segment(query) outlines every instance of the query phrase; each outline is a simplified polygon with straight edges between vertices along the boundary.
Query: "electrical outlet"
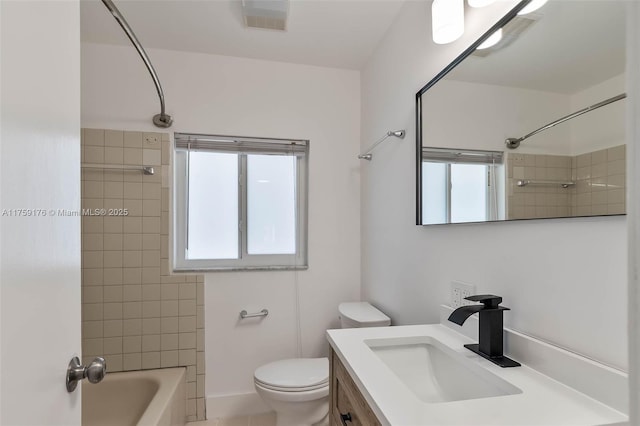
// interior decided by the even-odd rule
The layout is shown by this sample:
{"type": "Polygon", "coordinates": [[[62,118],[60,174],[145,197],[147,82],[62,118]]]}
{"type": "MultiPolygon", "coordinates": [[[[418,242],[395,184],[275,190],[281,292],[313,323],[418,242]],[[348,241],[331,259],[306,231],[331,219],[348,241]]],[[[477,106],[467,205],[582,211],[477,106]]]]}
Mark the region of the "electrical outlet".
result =
{"type": "Polygon", "coordinates": [[[475,285],[470,284],[458,281],[451,281],[451,307],[455,309],[459,307],[469,305],[474,303],[470,301],[464,299],[470,296],[476,294],[476,290],[475,285]]]}
{"type": "Polygon", "coordinates": [[[461,293],[461,303],[463,306],[472,304],[474,303],[466,299],[467,297],[472,296],[475,292],[475,290],[470,291],[469,289],[463,289],[461,293]]]}
{"type": "Polygon", "coordinates": [[[456,308],[461,306],[461,293],[460,289],[456,287],[452,287],[451,294],[451,307],[456,308]]]}

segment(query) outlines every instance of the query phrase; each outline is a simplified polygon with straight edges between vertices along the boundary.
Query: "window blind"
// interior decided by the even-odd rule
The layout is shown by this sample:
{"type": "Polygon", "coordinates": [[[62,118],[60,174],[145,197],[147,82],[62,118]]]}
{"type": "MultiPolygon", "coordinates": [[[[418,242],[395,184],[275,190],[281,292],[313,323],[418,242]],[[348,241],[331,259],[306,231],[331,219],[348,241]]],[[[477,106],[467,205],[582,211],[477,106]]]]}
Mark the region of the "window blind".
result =
{"type": "Polygon", "coordinates": [[[305,140],[294,140],[242,137],[230,136],[209,135],[174,133],[176,150],[205,151],[225,152],[234,153],[269,154],[276,154],[281,155],[286,154],[299,156],[304,155],[308,152],[308,148],[309,142],[305,140]]]}
{"type": "Polygon", "coordinates": [[[422,147],[422,161],[465,164],[469,163],[478,164],[501,164],[503,161],[503,152],[499,151],[469,150],[451,149],[422,147]]]}

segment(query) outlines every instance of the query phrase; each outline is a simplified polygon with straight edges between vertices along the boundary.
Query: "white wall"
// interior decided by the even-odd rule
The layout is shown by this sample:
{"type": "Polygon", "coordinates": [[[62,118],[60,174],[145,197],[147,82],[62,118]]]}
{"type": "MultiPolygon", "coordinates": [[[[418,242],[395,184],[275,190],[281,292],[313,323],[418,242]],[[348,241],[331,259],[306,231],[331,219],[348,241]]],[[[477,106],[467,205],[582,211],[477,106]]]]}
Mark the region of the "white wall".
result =
{"type": "MultiPolygon", "coordinates": [[[[627,367],[626,320],[626,217],[543,220],[489,224],[416,227],[415,222],[415,93],[499,17],[517,2],[513,1],[498,2],[485,9],[467,10],[465,37],[451,45],[437,46],[431,42],[429,2],[408,1],[404,6],[391,28],[362,73],[362,146],[390,128],[407,128],[405,141],[381,146],[374,160],[363,168],[362,203],[362,296],[380,306],[398,324],[438,322],[438,304],[448,301],[449,283],[453,280],[463,280],[475,284],[479,293],[494,293],[504,297],[504,305],[513,309],[504,316],[508,326],[621,368],[627,367]]],[[[457,125],[465,126],[464,116],[457,125]]]]}
{"type": "MultiPolygon", "coordinates": [[[[577,155],[624,144],[626,132],[625,125],[625,112],[629,102],[626,98],[575,118],[568,123],[571,129],[572,155],[577,155]]],[[[571,97],[571,112],[577,111],[617,95],[625,92],[626,76],[623,74],[607,80],[574,94],[571,97]]]]}
{"type": "MultiPolygon", "coordinates": [[[[423,97],[422,109],[423,123],[423,139],[428,146],[504,150],[504,139],[511,137],[520,137],[552,121],[619,94],[625,92],[625,75],[621,74],[571,95],[566,94],[445,79],[429,90],[428,96],[423,97]],[[464,126],[456,125],[462,118],[464,126]]],[[[539,134],[518,148],[518,153],[564,155],[577,155],[625,144],[625,116],[626,100],[622,100],[573,119],[539,134]]]]}
{"type": "Polygon", "coordinates": [[[81,392],[67,393],[64,385],[66,368],[73,355],[80,355],[80,217],[59,217],[49,211],[58,209],[80,210],[80,21],[78,1],[1,1],[0,8],[2,12],[1,53],[1,81],[0,208],[2,212],[0,229],[1,331],[1,425],[79,425],[81,421],[81,392]],[[12,209],[34,209],[38,216],[16,216],[12,209]]]}
{"type": "MultiPolygon", "coordinates": [[[[320,356],[328,353],[324,333],[327,328],[338,327],[337,306],[340,301],[358,300],[360,284],[359,216],[360,164],[357,158],[360,138],[360,85],[359,72],[247,59],[169,51],[148,50],[164,87],[168,112],[174,116],[175,123],[170,131],[268,137],[310,139],[309,194],[309,270],[297,272],[252,272],[214,273],[206,276],[205,288],[207,397],[208,417],[248,411],[256,401],[253,388],[253,370],[265,362],[297,356],[295,283],[298,279],[300,299],[302,348],[303,356],[320,356]],[[262,321],[237,321],[240,310],[257,311],[268,308],[270,315],[262,321]],[[226,405],[230,401],[241,405],[233,410],[226,405]]],[[[158,111],[157,98],[149,77],[133,48],[86,44],[82,49],[82,127],[151,130],[150,118],[158,111]]]]}
{"type": "MultiPolygon", "coordinates": [[[[429,95],[423,97],[422,108],[423,124],[423,139],[426,146],[435,146],[448,148],[497,150],[501,151],[505,150],[504,142],[507,138],[520,137],[553,120],[570,113],[570,96],[563,94],[511,87],[450,80],[445,79],[428,91],[429,95]]],[[[518,148],[518,153],[569,155],[571,147],[571,135],[569,126],[557,126],[518,148]]]]}

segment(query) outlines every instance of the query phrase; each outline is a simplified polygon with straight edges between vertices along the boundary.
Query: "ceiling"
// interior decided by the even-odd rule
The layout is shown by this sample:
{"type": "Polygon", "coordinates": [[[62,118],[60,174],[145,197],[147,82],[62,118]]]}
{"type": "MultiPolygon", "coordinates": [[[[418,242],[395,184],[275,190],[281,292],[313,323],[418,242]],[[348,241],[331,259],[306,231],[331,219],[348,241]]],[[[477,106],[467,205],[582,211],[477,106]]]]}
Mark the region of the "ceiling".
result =
{"type": "Polygon", "coordinates": [[[606,0],[578,1],[552,0],[536,13],[536,21],[511,43],[483,57],[471,55],[448,75],[447,79],[482,83],[568,94],[573,94],[623,73],[625,69],[625,2],[606,0]]]}
{"type": "MultiPolygon", "coordinates": [[[[394,20],[404,0],[291,0],[287,32],[245,28],[242,17],[241,0],[115,0],[114,2],[130,25],[144,47],[234,56],[357,70],[362,68],[394,20]]],[[[81,0],[81,38],[83,42],[88,42],[131,46],[129,40],[100,0],[81,0]]]]}

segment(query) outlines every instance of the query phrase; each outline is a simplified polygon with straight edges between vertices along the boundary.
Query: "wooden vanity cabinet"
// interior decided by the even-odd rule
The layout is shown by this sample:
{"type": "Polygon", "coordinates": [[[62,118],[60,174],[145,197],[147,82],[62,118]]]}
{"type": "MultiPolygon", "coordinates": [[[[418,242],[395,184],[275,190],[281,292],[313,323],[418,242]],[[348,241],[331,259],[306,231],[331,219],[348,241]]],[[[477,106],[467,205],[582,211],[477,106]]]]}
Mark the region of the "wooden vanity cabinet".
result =
{"type": "Polygon", "coordinates": [[[330,365],[330,426],[380,426],[380,423],[369,406],[340,360],[333,350],[331,350],[330,365]]]}

